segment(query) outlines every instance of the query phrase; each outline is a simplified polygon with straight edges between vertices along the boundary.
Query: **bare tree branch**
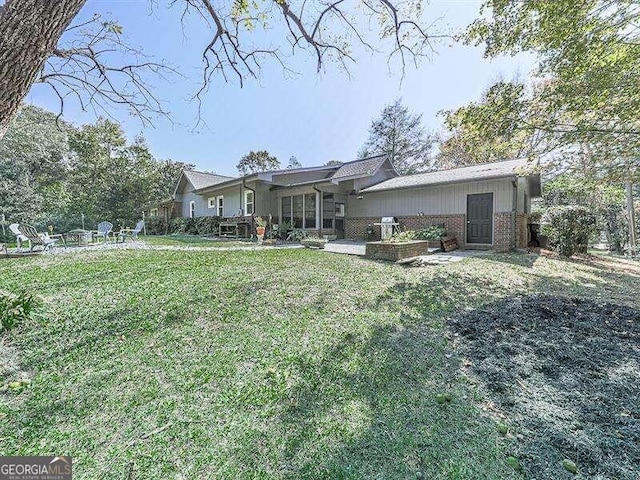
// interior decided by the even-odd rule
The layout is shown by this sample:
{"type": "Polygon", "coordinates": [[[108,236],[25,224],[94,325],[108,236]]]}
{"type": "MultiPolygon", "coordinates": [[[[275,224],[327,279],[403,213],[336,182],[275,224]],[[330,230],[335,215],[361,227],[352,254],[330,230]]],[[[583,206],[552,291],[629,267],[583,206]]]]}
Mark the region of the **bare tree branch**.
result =
{"type": "Polygon", "coordinates": [[[112,22],[103,21],[101,17],[97,15],[90,20],[70,27],[67,32],[71,31],[75,35],[65,45],[54,49],[35,82],[49,84],[60,103],[60,113],[64,107],[65,99],[70,96],[75,98],[82,109],[92,108],[96,112],[110,116],[110,106],[125,106],[145,124],[152,124],[155,117],[160,116],[169,118],[169,114],[155,94],[149,78],[159,78],[168,80],[167,75],[179,75],[177,71],[162,63],[151,61],[141,52],[125,44],[121,38],[118,25],[112,22]]]}

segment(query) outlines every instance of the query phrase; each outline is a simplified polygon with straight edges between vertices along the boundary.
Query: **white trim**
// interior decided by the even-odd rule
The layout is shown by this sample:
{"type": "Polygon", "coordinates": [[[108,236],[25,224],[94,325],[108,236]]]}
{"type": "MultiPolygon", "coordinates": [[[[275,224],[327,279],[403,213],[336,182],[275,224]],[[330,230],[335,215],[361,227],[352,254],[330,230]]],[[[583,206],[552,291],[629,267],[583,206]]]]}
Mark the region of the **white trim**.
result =
{"type": "Polygon", "coordinates": [[[216,204],[217,205],[216,212],[217,216],[222,217],[224,217],[224,197],[225,196],[221,195],[217,197],[216,204]]]}
{"type": "Polygon", "coordinates": [[[208,197],[207,200],[207,206],[209,209],[213,209],[216,208],[216,203],[217,201],[215,196],[211,197],[208,197]]]}
{"type": "Polygon", "coordinates": [[[196,202],[194,201],[190,201],[189,204],[189,218],[195,218],[196,202]]]}
{"type": "Polygon", "coordinates": [[[245,216],[249,216],[254,214],[255,212],[255,192],[251,190],[248,189],[244,191],[244,207],[243,211],[245,216]],[[252,196],[252,200],[249,204],[248,199],[249,194],[253,195],[252,196]],[[249,212],[248,213],[248,205],[251,205],[253,211],[249,212]]]}

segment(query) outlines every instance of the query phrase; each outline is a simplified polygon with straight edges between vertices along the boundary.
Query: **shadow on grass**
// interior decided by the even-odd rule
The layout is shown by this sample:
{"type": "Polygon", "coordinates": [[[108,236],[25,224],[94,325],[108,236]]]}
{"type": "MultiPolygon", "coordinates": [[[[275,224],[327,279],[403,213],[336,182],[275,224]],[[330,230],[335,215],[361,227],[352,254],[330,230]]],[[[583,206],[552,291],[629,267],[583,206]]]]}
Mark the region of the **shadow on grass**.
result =
{"type": "Polygon", "coordinates": [[[289,403],[277,418],[286,434],[283,463],[292,469],[285,475],[292,478],[448,478],[509,478],[510,472],[505,464],[489,422],[480,417],[468,398],[469,392],[457,376],[457,361],[445,355],[442,339],[432,328],[408,328],[387,326],[375,328],[369,336],[363,338],[347,335],[332,349],[319,358],[303,358],[297,366],[304,381],[288,393],[289,403]],[[439,404],[435,398],[440,391],[453,395],[451,403],[439,404]]]}

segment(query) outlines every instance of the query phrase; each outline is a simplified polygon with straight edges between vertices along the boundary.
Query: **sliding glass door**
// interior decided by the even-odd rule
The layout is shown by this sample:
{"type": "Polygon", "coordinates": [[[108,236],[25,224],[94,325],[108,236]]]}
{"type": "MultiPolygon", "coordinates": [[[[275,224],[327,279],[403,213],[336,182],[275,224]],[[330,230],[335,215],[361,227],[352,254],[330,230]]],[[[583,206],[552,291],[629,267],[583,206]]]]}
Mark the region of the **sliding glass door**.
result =
{"type": "Polygon", "coordinates": [[[293,228],[317,229],[317,206],[316,193],[309,193],[309,194],[281,197],[281,214],[282,220],[293,224],[293,228]]]}

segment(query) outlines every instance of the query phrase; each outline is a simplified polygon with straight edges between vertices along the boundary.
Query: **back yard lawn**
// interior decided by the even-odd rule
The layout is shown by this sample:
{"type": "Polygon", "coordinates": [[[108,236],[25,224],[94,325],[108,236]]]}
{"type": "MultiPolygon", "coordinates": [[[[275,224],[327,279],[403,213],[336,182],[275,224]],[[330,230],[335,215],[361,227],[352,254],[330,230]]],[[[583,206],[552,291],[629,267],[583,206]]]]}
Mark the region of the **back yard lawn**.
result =
{"type": "MultiPolygon", "coordinates": [[[[585,297],[596,303],[605,300],[639,308],[640,274],[631,263],[622,270],[618,260],[575,262],[521,255],[506,255],[471,258],[451,265],[412,269],[309,250],[196,252],[131,250],[93,252],[6,261],[0,264],[0,289],[17,290],[24,286],[37,292],[44,302],[37,318],[2,336],[0,344],[4,385],[24,377],[32,381],[23,388],[0,393],[0,455],[70,454],[78,478],[355,478],[497,479],[522,477],[505,461],[510,454],[520,458],[526,474],[536,465],[529,455],[528,431],[508,405],[493,403],[491,383],[483,384],[481,372],[462,373],[474,341],[461,345],[467,330],[449,330],[477,312],[499,319],[501,312],[487,306],[511,304],[518,295],[537,293],[585,297]],[[497,431],[496,418],[510,425],[506,437],[497,431]],[[440,394],[452,394],[450,403],[440,394]]],[[[553,457],[549,478],[572,477],[553,457]]]]}
{"type": "Polygon", "coordinates": [[[236,247],[241,246],[246,247],[255,246],[256,243],[249,240],[239,239],[235,240],[218,238],[216,239],[201,236],[182,234],[172,234],[168,235],[156,235],[140,236],[140,240],[149,245],[170,246],[190,246],[213,247],[236,247]]]}

